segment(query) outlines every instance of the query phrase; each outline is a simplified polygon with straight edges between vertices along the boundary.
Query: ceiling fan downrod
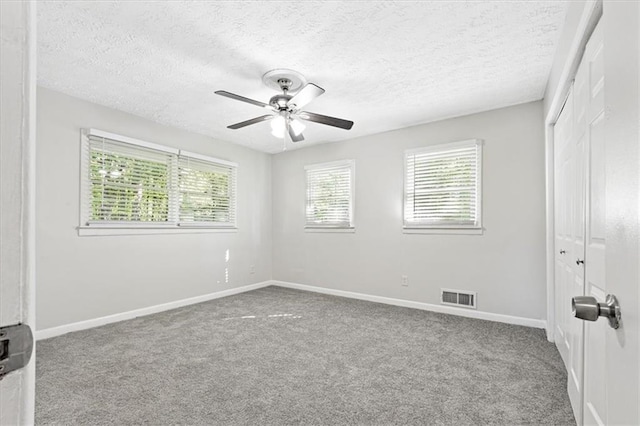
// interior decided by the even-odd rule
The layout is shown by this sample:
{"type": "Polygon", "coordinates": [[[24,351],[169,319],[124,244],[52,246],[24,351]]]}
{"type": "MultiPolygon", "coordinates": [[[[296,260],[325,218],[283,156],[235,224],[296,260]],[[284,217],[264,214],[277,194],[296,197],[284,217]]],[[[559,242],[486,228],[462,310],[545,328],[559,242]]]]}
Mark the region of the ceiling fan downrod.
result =
{"type": "Polygon", "coordinates": [[[285,94],[288,92],[292,84],[292,82],[290,79],[286,78],[281,78],[277,80],[277,82],[284,93],[285,94]]]}
{"type": "Polygon", "coordinates": [[[292,110],[288,106],[289,100],[293,97],[287,94],[292,84],[291,80],[283,77],[278,79],[277,82],[284,94],[279,94],[274,96],[270,99],[269,104],[276,108],[279,112],[288,111],[292,110]]]}

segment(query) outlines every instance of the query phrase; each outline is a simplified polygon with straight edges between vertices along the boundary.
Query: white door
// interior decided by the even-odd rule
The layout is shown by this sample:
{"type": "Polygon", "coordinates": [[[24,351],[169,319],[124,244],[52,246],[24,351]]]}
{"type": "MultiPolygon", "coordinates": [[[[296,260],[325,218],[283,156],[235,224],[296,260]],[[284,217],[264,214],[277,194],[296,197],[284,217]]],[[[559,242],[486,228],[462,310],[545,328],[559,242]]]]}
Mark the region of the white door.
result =
{"type": "Polygon", "coordinates": [[[582,400],[583,323],[571,318],[571,305],[568,300],[574,295],[582,295],[584,288],[584,273],[581,264],[576,264],[575,258],[584,258],[584,231],[585,223],[584,204],[585,168],[584,164],[585,150],[585,132],[583,128],[585,109],[582,100],[586,90],[578,77],[570,91],[562,111],[554,128],[556,188],[555,265],[556,299],[556,325],[555,340],[568,372],[568,393],[577,422],[581,423],[582,400]]]}
{"type": "Polygon", "coordinates": [[[568,367],[570,344],[567,331],[567,326],[569,319],[569,309],[563,302],[570,294],[566,284],[570,282],[573,269],[567,261],[571,256],[572,238],[570,234],[573,227],[572,223],[571,208],[573,196],[569,183],[573,178],[574,162],[572,145],[573,117],[573,96],[571,91],[554,128],[554,134],[555,150],[554,154],[555,182],[555,245],[556,249],[555,258],[556,304],[555,314],[556,320],[555,341],[566,366],[568,367]]]}
{"type": "MultiPolygon", "coordinates": [[[[0,2],[0,91],[1,95],[0,134],[0,327],[23,323],[28,324],[34,329],[35,308],[34,297],[34,217],[35,111],[35,1],[0,2]]],[[[0,382],[0,425],[12,425],[33,424],[35,379],[35,361],[34,356],[27,367],[7,374],[0,382]]]]}
{"type": "Polygon", "coordinates": [[[623,322],[618,330],[611,328],[603,318],[595,322],[585,322],[584,389],[584,424],[632,425],[640,423],[638,403],[639,389],[638,311],[639,207],[639,126],[640,121],[638,81],[639,55],[639,7],[637,2],[604,2],[602,19],[585,52],[585,60],[588,65],[589,104],[588,115],[589,148],[587,202],[586,293],[602,302],[607,294],[614,294],[620,302],[623,322]]]}
{"type": "MultiPolygon", "coordinates": [[[[605,258],[606,252],[606,190],[605,186],[606,172],[604,93],[605,88],[604,73],[604,50],[603,21],[596,29],[587,45],[579,73],[588,88],[585,100],[586,108],[586,123],[588,160],[587,169],[587,226],[586,255],[584,259],[575,259],[585,261],[586,295],[594,297],[602,303],[607,295],[605,258]]],[[[603,424],[606,420],[606,371],[605,367],[606,347],[606,338],[609,326],[603,318],[598,321],[585,325],[585,351],[584,424],[603,424]]]]}
{"type": "MultiPolygon", "coordinates": [[[[638,310],[640,275],[638,270],[639,250],[639,184],[640,154],[639,70],[640,10],[637,2],[604,2],[602,18],[589,40],[576,76],[573,93],[574,132],[576,144],[576,178],[583,174],[585,186],[576,185],[576,194],[584,194],[584,203],[579,197],[573,200],[576,220],[580,221],[582,204],[585,214],[584,239],[574,240],[572,258],[576,281],[572,296],[583,295],[580,285],[581,267],[584,272],[584,294],[604,303],[607,294],[614,294],[621,303],[622,323],[619,329],[611,328],[604,317],[593,323],[571,318],[567,330],[577,331],[581,324],[584,329],[584,349],[568,356],[569,393],[578,424],[597,425],[635,425],[640,423],[639,406],[640,380],[638,310]],[[580,369],[571,367],[583,364],[582,394],[580,398],[580,369]]],[[[582,228],[576,225],[576,233],[582,228]]]]}

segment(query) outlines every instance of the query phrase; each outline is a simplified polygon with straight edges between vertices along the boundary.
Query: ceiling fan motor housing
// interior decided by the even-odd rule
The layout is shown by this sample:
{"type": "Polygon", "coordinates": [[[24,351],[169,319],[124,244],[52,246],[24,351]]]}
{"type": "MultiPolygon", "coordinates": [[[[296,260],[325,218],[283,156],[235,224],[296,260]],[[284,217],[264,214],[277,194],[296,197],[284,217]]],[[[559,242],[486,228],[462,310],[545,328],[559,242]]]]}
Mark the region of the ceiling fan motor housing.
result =
{"type": "Polygon", "coordinates": [[[268,103],[275,108],[280,111],[286,111],[290,108],[287,107],[287,102],[293,97],[290,95],[286,94],[286,91],[285,93],[273,96],[268,103]]]}

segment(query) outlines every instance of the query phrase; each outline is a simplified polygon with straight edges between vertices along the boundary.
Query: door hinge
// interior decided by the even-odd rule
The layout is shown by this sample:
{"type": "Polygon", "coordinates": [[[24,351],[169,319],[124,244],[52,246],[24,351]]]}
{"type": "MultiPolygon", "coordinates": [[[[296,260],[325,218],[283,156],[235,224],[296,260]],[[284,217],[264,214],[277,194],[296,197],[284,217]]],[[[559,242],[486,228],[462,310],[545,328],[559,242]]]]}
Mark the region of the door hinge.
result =
{"type": "Polygon", "coordinates": [[[25,367],[30,361],[33,350],[34,341],[31,329],[27,324],[19,324],[4,327],[0,327],[0,381],[7,374],[15,370],[25,367]]]}

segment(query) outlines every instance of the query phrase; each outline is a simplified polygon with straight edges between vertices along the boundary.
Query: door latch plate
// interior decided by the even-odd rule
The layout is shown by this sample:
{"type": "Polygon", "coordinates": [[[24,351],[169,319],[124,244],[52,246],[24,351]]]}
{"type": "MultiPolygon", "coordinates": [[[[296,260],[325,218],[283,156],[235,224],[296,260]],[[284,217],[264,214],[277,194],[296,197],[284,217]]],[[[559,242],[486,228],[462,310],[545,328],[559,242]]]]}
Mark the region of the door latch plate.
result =
{"type": "Polygon", "coordinates": [[[27,324],[19,324],[5,327],[0,327],[0,381],[6,374],[24,367],[29,363],[33,350],[34,341],[31,329],[27,324]]]}

